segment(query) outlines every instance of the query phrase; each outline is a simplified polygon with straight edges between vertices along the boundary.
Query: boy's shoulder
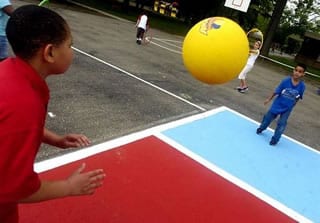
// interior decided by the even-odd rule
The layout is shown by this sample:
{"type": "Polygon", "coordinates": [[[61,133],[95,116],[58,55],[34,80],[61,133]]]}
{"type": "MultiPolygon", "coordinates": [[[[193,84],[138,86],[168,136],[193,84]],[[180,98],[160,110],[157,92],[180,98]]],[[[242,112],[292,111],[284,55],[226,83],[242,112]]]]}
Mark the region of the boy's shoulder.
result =
{"type": "Polygon", "coordinates": [[[289,75],[285,77],[280,81],[283,82],[287,82],[291,81],[291,78],[293,78],[289,75]]]}
{"type": "MultiPolygon", "coordinates": [[[[293,77],[290,75],[286,77],[281,81],[280,86],[281,84],[286,86],[288,85],[291,85],[293,80],[293,77]]],[[[305,83],[303,79],[299,79],[296,86],[299,86],[303,88],[304,90],[305,86],[305,83]]]]}

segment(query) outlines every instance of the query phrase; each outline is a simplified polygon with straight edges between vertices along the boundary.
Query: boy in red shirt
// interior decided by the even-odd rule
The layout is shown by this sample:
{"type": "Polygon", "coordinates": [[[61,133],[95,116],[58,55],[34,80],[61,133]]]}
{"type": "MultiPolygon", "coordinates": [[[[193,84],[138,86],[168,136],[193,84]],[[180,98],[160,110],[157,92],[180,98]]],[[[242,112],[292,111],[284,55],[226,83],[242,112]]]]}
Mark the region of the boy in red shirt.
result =
{"type": "Polygon", "coordinates": [[[67,70],[73,59],[72,38],[69,26],[63,18],[56,13],[46,8],[33,5],[26,5],[15,10],[7,23],[6,32],[8,40],[17,58],[9,58],[0,63],[0,174],[1,178],[0,185],[0,223],[18,223],[18,212],[17,207],[18,203],[36,202],[69,196],[93,194],[97,188],[101,186],[105,176],[104,171],[99,169],[83,173],[86,164],[83,164],[66,179],[54,181],[42,181],[32,167],[39,147],[42,142],[63,148],[86,146],[90,143],[86,136],[78,134],[71,134],[60,136],[45,128],[45,121],[49,96],[49,90],[45,80],[49,75],[60,74],[67,70]]]}

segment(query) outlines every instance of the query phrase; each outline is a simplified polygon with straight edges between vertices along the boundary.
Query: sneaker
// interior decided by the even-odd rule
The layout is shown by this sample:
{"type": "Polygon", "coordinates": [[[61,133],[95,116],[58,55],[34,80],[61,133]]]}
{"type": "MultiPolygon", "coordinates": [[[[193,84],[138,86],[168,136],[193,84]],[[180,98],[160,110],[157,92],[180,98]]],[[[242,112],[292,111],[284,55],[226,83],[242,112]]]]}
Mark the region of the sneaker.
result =
{"type": "Polygon", "coordinates": [[[261,128],[257,128],[256,133],[257,134],[261,134],[263,130],[261,128]]]}
{"type": "Polygon", "coordinates": [[[234,89],[238,90],[238,91],[242,89],[242,87],[238,86],[234,89]]]}
{"type": "Polygon", "coordinates": [[[139,45],[141,45],[141,40],[137,40],[136,43],[139,45]]]}
{"type": "Polygon", "coordinates": [[[244,92],[248,91],[248,87],[244,87],[244,88],[237,90],[241,93],[246,93],[244,92]]]}
{"type": "Polygon", "coordinates": [[[273,146],[277,144],[277,141],[272,138],[270,142],[269,141],[269,145],[272,145],[273,146]]]}

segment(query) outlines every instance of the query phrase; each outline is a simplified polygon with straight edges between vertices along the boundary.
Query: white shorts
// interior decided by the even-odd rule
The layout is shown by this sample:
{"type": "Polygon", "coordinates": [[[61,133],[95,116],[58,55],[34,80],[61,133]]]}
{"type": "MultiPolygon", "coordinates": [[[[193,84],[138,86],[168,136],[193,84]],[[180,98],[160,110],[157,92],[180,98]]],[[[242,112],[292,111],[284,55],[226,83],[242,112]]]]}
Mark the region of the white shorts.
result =
{"type": "Polygon", "coordinates": [[[238,79],[242,80],[246,79],[247,73],[251,71],[253,67],[254,66],[250,64],[246,64],[246,65],[241,72],[238,77],[238,79]]]}

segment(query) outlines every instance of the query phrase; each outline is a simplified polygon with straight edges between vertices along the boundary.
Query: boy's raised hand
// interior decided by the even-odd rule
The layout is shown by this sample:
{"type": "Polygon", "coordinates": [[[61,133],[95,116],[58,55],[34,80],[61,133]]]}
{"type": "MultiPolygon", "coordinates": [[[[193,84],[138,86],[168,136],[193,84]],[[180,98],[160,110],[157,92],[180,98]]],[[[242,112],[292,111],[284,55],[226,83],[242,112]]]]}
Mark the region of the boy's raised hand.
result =
{"type": "Polygon", "coordinates": [[[69,193],[67,193],[71,196],[84,195],[90,195],[94,193],[97,188],[101,187],[106,176],[103,169],[98,169],[86,172],[83,172],[87,164],[83,163],[82,163],[80,167],[72,174],[68,177],[67,182],[69,189],[69,193]]]}

